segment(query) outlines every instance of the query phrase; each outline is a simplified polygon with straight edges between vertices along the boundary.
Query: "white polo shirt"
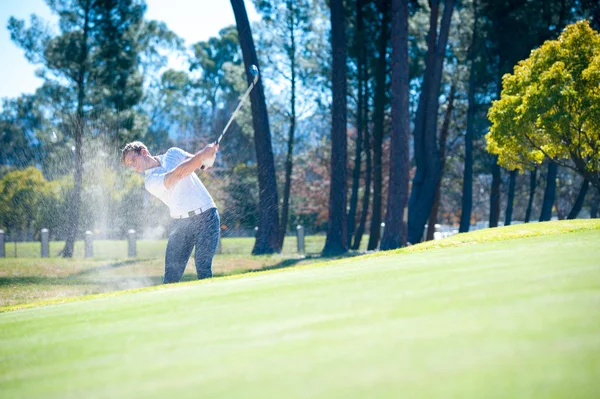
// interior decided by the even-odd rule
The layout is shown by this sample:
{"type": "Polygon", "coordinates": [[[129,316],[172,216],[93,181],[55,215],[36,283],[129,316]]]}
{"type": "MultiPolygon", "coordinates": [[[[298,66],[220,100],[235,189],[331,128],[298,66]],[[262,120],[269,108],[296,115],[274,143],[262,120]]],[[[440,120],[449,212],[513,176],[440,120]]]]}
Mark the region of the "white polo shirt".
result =
{"type": "Polygon", "coordinates": [[[200,209],[204,211],[211,208],[216,208],[214,201],[203,184],[195,173],[186,176],[173,185],[169,190],[163,185],[166,174],[173,170],[182,162],[191,155],[179,148],[172,147],[165,154],[157,156],[160,163],[159,167],[152,168],[145,171],[145,188],[169,207],[171,217],[176,218],[186,215],[187,217],[188,212],[200,209]]]}

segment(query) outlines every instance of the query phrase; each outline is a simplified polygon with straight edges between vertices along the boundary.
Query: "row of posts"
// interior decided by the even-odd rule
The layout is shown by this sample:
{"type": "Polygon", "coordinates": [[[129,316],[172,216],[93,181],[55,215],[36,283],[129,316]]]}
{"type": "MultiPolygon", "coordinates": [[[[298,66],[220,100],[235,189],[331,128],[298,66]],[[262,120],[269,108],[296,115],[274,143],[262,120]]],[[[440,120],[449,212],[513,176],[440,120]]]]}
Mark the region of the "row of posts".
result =
{"type": "MultiPolygon", "coordinates": [[[[45,228],[41,230],[41,257],[50,257],[49,242],[50,244],[49,235],[49,230],[45,228]]],[[[127,236],[128,246],[128,257],[137,257],[136,238],[136,230],[130,229],[127,236]]],[[[84,241],[84,256],[87,258],[93,257],[93,233],[90,231],[86,231],[84,241]]],[[[6,257],[5,246],[5,232],[0,229],[0,257],[6,257]]]]}
{"type": "MultiPolygon", "coordinates": [[[[50,255],[49,242],[50,244],[49,230],[45,228],[41,230],[41,257],[49,257],[50,255]]],[[[136,230],[130,229],[127,234],[128,248],[128,257],[137,257],[136,238],[136,230]]],[[[90,231],[86,231],[84,241],[84,256],[87,258],[93,257],[93,233],[90,231]]],[[[305,252],[305,234],[304,227],[298,224],[297,229],[297,248],[298,252],[304,254],[305,252]]],[[[6,257],[5,246],[5,232],[0,229],[0,257],[6,257]]],[[[216,252],[222,254],[221,241],[219,238],[218,246],[216,252]]],[[[256,227],[254,232],[258,232],[258,227],[256,227]]]]}

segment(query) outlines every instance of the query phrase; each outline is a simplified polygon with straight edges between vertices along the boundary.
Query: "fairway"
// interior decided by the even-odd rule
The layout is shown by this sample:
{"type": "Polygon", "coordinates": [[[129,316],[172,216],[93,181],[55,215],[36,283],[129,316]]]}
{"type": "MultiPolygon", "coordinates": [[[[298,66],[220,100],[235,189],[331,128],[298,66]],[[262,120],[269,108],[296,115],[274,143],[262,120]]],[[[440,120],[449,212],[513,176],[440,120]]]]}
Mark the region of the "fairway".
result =
{"type": "Polygon", "coordinates": [[[0,314],[0,398],[113,398],[117,397],[328,398],[336,397],[413,398],[595,398],[600,390],[600,234],[597,228],[585,231],[506,240],[413,252],[381,253],[316,265],[172,286],[147,291],[22,310],[0,314]]]}

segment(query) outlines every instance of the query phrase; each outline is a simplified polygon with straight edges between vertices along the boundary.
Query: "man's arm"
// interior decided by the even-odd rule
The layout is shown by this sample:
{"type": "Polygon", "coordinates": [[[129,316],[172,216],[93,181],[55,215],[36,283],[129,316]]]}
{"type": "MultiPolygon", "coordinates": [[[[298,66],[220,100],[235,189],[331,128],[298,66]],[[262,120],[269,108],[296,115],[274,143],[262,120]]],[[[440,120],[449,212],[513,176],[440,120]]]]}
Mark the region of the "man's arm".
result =
{"type": "Polygon", "coordinates": [[[164,182],[164,186],[169,189],[184,177],[194,172],[194,171],[202,166],[204,160],[215,156],[218,149],[218,144],[212,144],[208,145],[190,157],[186,159],[170,172],[165,175],[164,182]]]}

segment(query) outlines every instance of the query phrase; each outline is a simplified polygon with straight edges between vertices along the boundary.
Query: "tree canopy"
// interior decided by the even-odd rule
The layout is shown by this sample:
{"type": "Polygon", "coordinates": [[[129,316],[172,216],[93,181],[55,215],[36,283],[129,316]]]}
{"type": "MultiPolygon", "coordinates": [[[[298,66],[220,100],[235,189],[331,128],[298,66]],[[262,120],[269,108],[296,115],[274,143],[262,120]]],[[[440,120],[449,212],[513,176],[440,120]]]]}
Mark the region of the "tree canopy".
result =
{"type": "Polygon", "coordinates": [[[547,158],[561,165],[574,169],[596,187],[600,189],[600,34],[592,29],[587,21],[581,21],[567,27],[557,40],[548,41],[532,52],[529,58],[518,63],[513,74],[503,75],[503,88],[500,99],[494,102],[488,113],[491,122],[490,131],[486,137],[488,151],[498,155],[498,164],[510,170],[531,169],[547,158]]]}

